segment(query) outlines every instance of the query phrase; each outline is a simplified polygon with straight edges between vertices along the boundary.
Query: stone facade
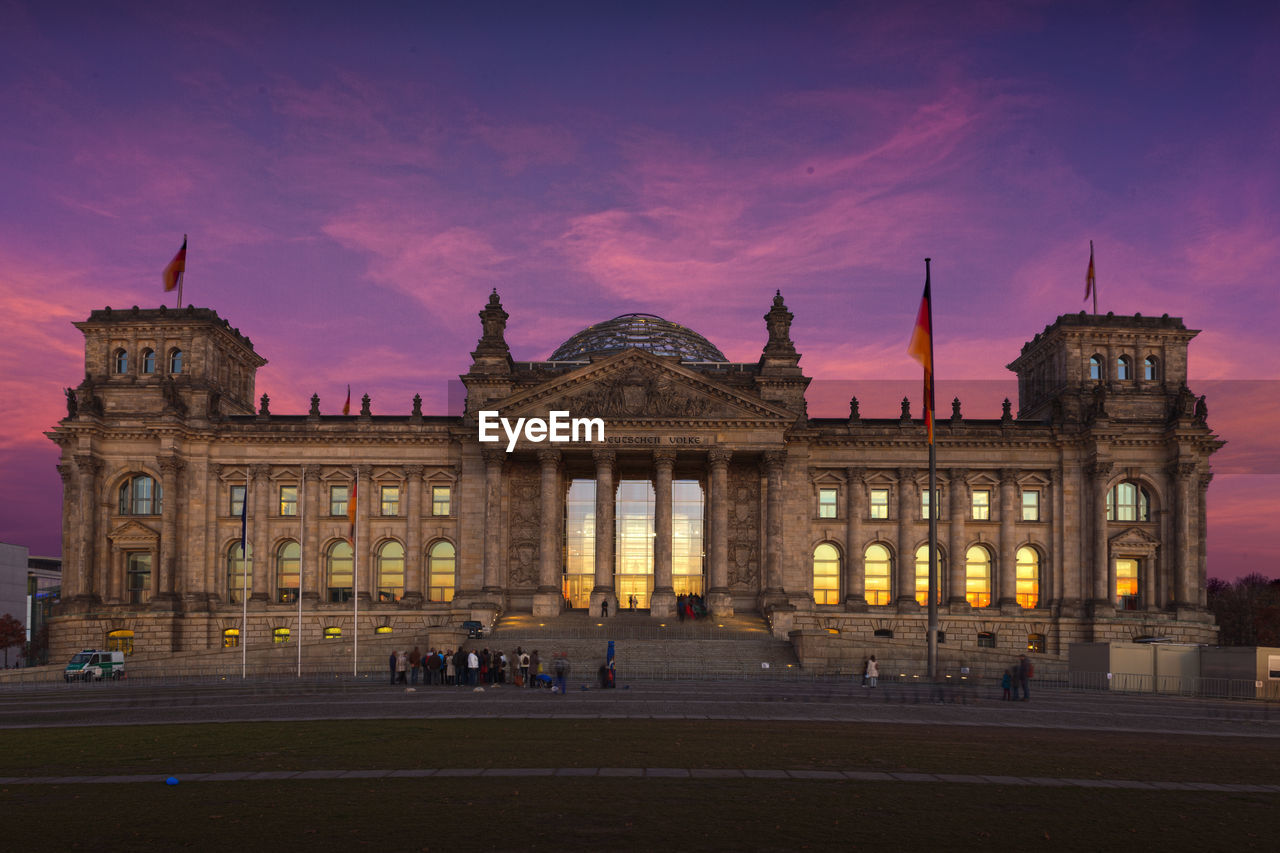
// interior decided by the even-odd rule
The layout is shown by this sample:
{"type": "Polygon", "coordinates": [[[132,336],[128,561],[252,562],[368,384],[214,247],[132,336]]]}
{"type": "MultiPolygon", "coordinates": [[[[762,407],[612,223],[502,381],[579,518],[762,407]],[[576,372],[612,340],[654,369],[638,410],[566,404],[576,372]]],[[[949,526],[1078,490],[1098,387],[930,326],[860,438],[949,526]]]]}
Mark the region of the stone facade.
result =
{"type": "MultiPolygon", "coordinates": [[[[568,603],[615,615],[633,593],[654,616],[672,616],[680,593],[697,592],[713,614],[758,613],[816,664],[882,638],[924,641],[926,619],[915,554],[928,538],[926,429],[914,418],[863,419],[854,399],[848,419],[810,418],[789,313],[779,294],[765,317],[768,340],[757,363],[698,360],[660,347],[665,321],[634,314],[626,330],[653,328],[654,337],[561,361],[515,362],[505,342],[506,314],[495,292],[480,313],[482,333],[466,374],[467,404],[462,416],[423,416],[418,399],[409,414],[375,414],[367,397],[357,415],[321,415],[315,398],[307,415],[275,415],[265,394],[255,402],[255,370],[265,364],[248,339],[208,309],[97,311],[78,325],[86,341],[85,381],[68,392],[68,415],[48,436],[60,446],[64,523],[63,603],[52,624],[52,656],[131,640],[134,651],[184,652],[223,647],[231,631],[253,646],[289,640],[405,634],[415,639],[512,610],[553,617],[568,603]],[[481,409],[515,420],[561,411],[605,421],[604,442],[481,444],[476,426],[481,409]],[[250,560],[240,560],[241,505],[250,560]],[[639,488],[640,503],[627,503],[622,490],[639,488]]],[[[947,653],[990,648],[1063,656],[1071,642],[1156,636],[1210,642],[1217,632],[1205,608],[1205,505],[1212,453],[1222,445],[1207,426],[1207,407],[1186,386],[1189,331],[1178,318],[1062,316],[1027,344],[1010,367],[1019,379],[1018,411],[990,421],[953,416],[937,422],[940,619],[947,653]]],[[[719,351],[689,330],[673,327],[708,353],[719,351]]]]}

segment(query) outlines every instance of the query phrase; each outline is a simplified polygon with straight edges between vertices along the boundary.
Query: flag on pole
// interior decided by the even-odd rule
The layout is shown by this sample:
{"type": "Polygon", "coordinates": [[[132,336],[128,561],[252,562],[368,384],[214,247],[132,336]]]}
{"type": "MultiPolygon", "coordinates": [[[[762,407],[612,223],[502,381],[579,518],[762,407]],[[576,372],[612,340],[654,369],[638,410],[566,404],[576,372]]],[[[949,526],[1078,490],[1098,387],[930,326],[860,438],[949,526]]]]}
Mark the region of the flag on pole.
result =
{"type": "Polygon", "coordinates": [[[248,488],[246,483],[242,504],[240,516],[241,526],[241,537],[242,559],[247,560],[247,508],[249,500],[248,488]]]}
{"type": "Polygon", "coordinates": [[[1093,243],[1090,240],[1090,257],[1086,275],[1086,293],[1084,298],[1086,301],[1095,293],[1096,287],[1096,272],[1095,267],[1093,243]]]}
{"type": "Polygon", "coordinates": [[[347,389],[347,393],[346,400],[343,407],[342,414],[345,415],[350,415],[351,391],[348,383],[347,389]]]}
{"type": "Polygon", "coordinates": [[[348,503],[347,514],[349,522],[349,538],[354,549],[355,545],[357,498],[358,493],[357,482],[352,482],[350,497],[348,503]]]}
{"type": "Polygon", "coordinates": [[[933,421],[934,409],[932,321],[931,314],[931,290],[929,266],[930,259],[926,259],[926,281],[922,300],[907,352],[922,364],[924,372],[923,386],[924,394],[925,418],[929,445],[934,443],[933,421]]]}
{"type": "Polygon", "coordinates": [[[162,275],[165,293],[177,289],[180,279],[185,271],[185,266],[187,247],[187,238],[185,234],[183,244],[173,258],[165,268],[162,275]]]}

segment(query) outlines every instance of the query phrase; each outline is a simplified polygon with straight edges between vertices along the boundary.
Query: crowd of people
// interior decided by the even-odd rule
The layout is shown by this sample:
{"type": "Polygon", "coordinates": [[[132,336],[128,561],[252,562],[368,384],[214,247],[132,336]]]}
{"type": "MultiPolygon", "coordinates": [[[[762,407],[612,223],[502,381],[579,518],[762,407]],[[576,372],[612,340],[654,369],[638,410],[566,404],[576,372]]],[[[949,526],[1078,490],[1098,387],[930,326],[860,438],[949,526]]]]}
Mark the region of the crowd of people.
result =
{"type": "Polygon", "coordinates": [[[701,595],[697,594],[682,594],[677,596],[677,614],[681,622],[687,619],[693,620],[704,618],[708,615],[708,611],[701,595]]]}
{"type": "Polygon", "coordinates": [[[529,653],[519,646],[511,656],[502,650],[431,649],[424,653],[417,646],[410,651],[392,651],[389,658],[390,683],[407,685],[474,686],[511,684],[518,687],[550,687],[556,684],[562,693],[566,687],[570,668],[567,654],[559,651],[550,662],[543,663],[536,648],[529,653]]]}

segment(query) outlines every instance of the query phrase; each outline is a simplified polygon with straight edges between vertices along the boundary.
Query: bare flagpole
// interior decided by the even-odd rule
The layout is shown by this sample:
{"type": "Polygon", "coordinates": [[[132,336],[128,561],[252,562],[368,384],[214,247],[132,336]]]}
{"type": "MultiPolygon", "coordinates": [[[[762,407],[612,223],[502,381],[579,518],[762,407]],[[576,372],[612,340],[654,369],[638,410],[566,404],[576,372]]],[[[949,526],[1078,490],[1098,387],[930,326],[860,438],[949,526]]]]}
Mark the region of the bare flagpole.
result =
{"type": "Polygon", "coordinates": [[[304,633],[302,599],[303,587],[302,582],[305,563],[306,495],[305,488],[306,476],[304,467],[301,471],[301,480],[299,492],[300,512],[299,545],[298,583],[297,596],[298,610],[297,633],[297,677],[301,680],[302,672],[302,642],[304,633]]]}
{"type": "Polygon", "coordinates": [[[244,494],[241,515],[242,528],[241,549],[242,599],[242,618],[240,644],[242,651],[242,680],[247,679],[247,648],[248,630],[247,626],[248,574],[251,565],[248,558],[247,549],[247,509],[250,497],[248,476],[246,477],[244,494]]]}
{"type": "Polygon", "coordinates": [[[353,556],[353,611],[354,615],[353,636],[353,677],[358,677],[358,640],[359,636],[358,621],[359,614],[358,597],[359,593],[358,576],[357,522],[358,514],[358,472],[353,468],[354,479],[351,494],[351,506],[349,510],[351,522],[351,536],[353,556]]]}

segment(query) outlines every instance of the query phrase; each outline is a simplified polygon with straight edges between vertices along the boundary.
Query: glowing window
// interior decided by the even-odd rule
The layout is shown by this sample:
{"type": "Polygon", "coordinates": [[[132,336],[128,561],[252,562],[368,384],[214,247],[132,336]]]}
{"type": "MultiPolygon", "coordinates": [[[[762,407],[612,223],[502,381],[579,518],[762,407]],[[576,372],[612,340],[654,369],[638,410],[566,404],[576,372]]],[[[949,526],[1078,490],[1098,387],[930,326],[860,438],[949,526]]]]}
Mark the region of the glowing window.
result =
{"type": "MultiPolygon", "coordinates": [[[[929,547],[927,543],[918,547],[915,553],[915,588],[914,592],[916,600],[921,606],[927,606],[928,600],[929,558],[929,547]]],[[[938,603],[942,604],[942,582],[944,575],[941,548],[938,552],[938,576],[935,597],[938,603]]]]}
{"type": "Polygon", "coordinates": [[[888,512],[889,500],[889,489],[870,489],[870,517],[873,519],[887,519],[889,516],[888,512]]]}
{"type": "Polygon", "coordinates": [[[990,502],[991,494],[989,490],[974,490],[972,493],[972,517],[976,520],[990,520],[990,502]]]}
{"type": "Polygon", "coordinates": [[[1027,609],[1037,608],[1039,595],[1039,552],[1031,547],[1023,546],[1016,551],[1016,576],[1015,580],[1016,588],[1015,592],[1018,605],[1027,609]]]}
{"type": "Polygon", "coordinates": [[[404,548],[399,542],[392,540],[381,545],[376,556],[377,566],[377,581],[378,601],[385,603],[394,603],[404,597],[404,548]]]}
{"type": "Polygon", "coordinates": [[[1132,559],[1116,559],[1116,604],[1119,609],[1128,610],[1139,610],[1139,561],[1132,559]]]}
{"type": "Polygon", "coordinates": [[[836,547],[828,543],[821,543],[815,549],[813,557],[813,596],[816,604],[840,604],[840,556],[836,547]]]}
{"type": "Polygon", "coordinates": [[[273,629],[272,636],[273,643],[278,644],[287,644],[290,640],[291,632],[289,628],[285,627],[281,627],[273,629]]]}
{"type": "Polygon", "coordinates": [[[891,589],[891,557],[887,548],[878,544],[869,545],[864,554],[864,598],[868,605],[886,605],[890,603],[891,589]]]}
{"type": "Polygon", "coordinates": [[[300,587],[300,562],[301,550],[298,542],[291,540],[281,544],[277,551],[276,566],[276,574],[277,584],[276,601],[280,603],[293,603],[297,601],[300,587]]]}
{"type": "Polygon", "coordinates": [[[818,514],[820,518],[837,518],[837,504],[838,490],[833,488],[821,488],[819,492],[818,514]]]}
{"type": "Polygon", "coordinates": [[[429,602],[452,602],[455,589],[456,550],[451,542],[439,541],[432,546],[428,554],[429,602]]]}
{"type": "Polygon", "coordinates": [[[981,546],[971,546],[966,553],[966,601],[973,607],[989,607],[991,603],[991,582],[992,578],[991,565],[991,554],[987,549],[981,546]]]}
{"type": "Polygon", "coordinates": [[[342,629],[339,627],[326,627],[323,632],[323,639],[330,640],[341,639],[342,635],[342,629]]]}
{"type": "Polygon", "coordinates": [[[332,603],[342,603],[350,600],[352,594],[354,577],[353,572],[353,552],[351,544],[345,540],[339,540],[331,545],[326,554],[326,585],[328,593],[328,600],[332,603]]]}
{"type": "Polygon", "coordinates": [[[252,591],[253,549],[252,542],[247,542],[244,552],[240,541],[236,541],[229,548],[227,554],[227,601],[231,603],[241,603],[246,595],[252,591]]]}
{"type": "Polygon", "coordinates": [[[223,631],[223,648],[235,648],[240,646],[240,630],[235,628],[230,628],[223,631]]]}
{"type": "Polygon", "coordinates": [[[112,630],[107,634],[106,651],[118,651],[122,652],[126,655],[131,655],[134,650],[134,631],[126,629],[112,630]]]}

